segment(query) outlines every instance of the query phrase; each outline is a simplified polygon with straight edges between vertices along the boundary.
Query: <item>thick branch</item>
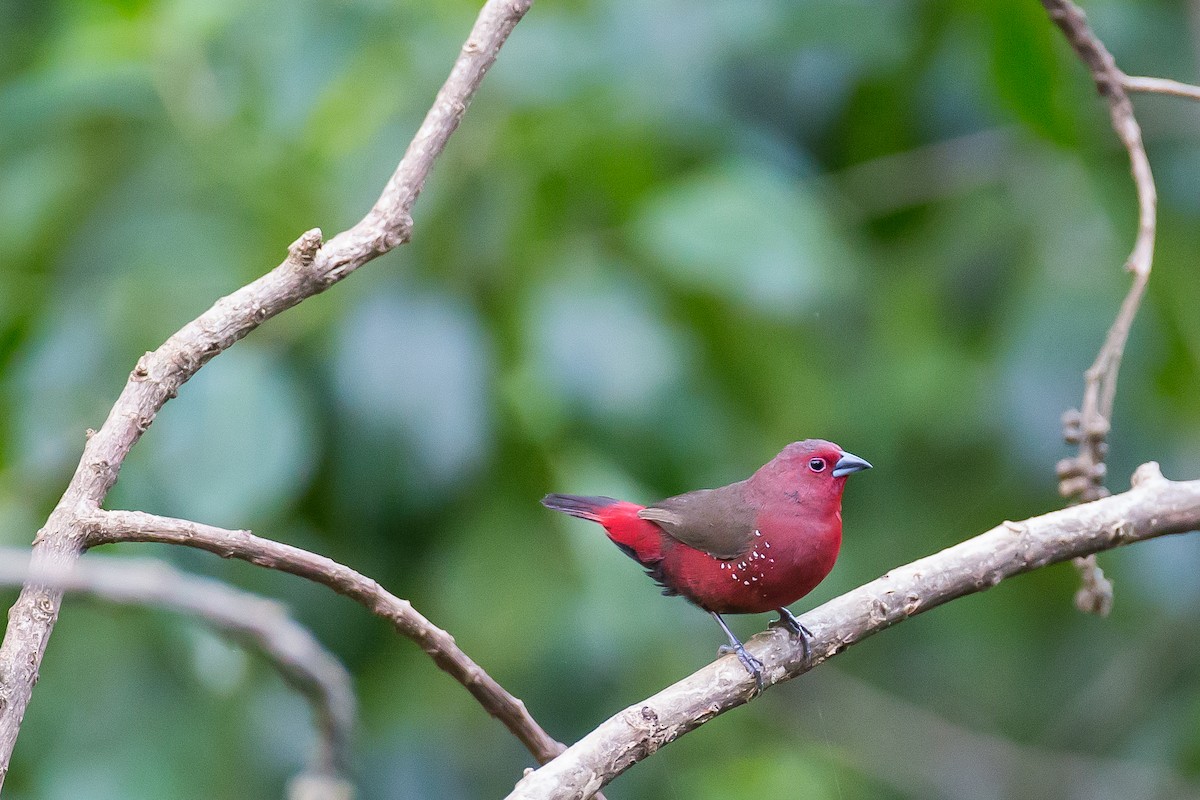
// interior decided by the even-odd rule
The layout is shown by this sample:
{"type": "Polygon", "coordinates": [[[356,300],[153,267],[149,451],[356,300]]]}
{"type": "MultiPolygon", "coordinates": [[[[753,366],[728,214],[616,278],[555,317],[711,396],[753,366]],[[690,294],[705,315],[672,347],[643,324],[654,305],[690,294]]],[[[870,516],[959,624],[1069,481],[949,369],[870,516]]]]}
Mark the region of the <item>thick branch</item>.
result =
{"type": "Polygon", "coordinates": [[[401,634],[413,640],[445,671],[467,688],[489,713],[501,721],[530,751],[539,763],[545,763],[563,751],[563,745],[552,739],[530,716],[523,702],[509,693],[457,647],[452,636],[432,623],[412,607],[411,603],[388,592],[375,581],[330,559],[293,546],[258,537],[247,531],[233,531],[182,520],[160,517],[140,512],[99,510],[86,520],[87,546],[133,541],[175,544],[206,550],[226,558],[236,558],[264,567],[294,574],[324,585],[352,599],[388,622],[401,634]]]}
{"type": "MultiPolygon", "coordinates": [[[[533,0],[487,0],[442,89],[376,204],[358,224],[322,245],[320,230],[312,229],[293,244],[284,262],[261,278],[217,301],[214,306],[168,339],[160,348],[141,357],[103,426],[90,435],[78,467],[66,491],[34,541],[33,569],[60,569],[75,562],[83,548],[80,521],[96,511],[108,493],[129,450],[154,419],[160,408],[208,361],[269,318],[322,291],[372,259],[409,239],[412,230],[411,210],[438,155],[455,129],[507,36],[529,8],[533,0]]],[[[29,583],[12,608],[0,655],[0,780],[2,784],[33,684],[61,603],[61,590],[29,583]]]]}
{"type": "MultiPolygon", "coordinates": [[[[1053,512],[1018,523],[1009,522],[941,552],[896,569],[803,615],[802,622],[813,632],[811,661],[805,663],[798,641],[778,629],[754,637],[747,646],[764,665],[764,682],[769,686],[796,677],[869,636],[910,617],[967,594],[983,591],[1007,578],[1057,562],[1157,536],[1200,529],[1200,481],[1174,482],[1165,480],[1154,463],[1143,465],[1134,476],[1134,487],[1126,493],[1053,512]]],[[[529,774],[519,782],[508,800],[587,798],[606,783],[659,748],[721,714],[753,699],[754,681],[735,658],[725,657],[607,720],[549,764],[529,774]]]]}
{"type": "MultiPolygon", "coordinates": [[[[313,707],[319,734],[319,746],[310,763],[311,780],[334,786],[345,781],[349,765],[350,740],[355,726],[355,700],[349,675],[339,661],[303,626],[292,619],[282,605],[215,580],[188,575],[157,559],[91,557],[79,561],[66,570],[31,573],[28,550],[15,548],[0,548],[0,586],[19,586],[31,578],[42,585],[73,594],[91,596],[108,602],[152,607],[193,616],[223,634],[257,649],[286,681],[303,694],[313,707]]],[[[325,796],[349,796],[348,786],[343,791],[325,796]]]]}

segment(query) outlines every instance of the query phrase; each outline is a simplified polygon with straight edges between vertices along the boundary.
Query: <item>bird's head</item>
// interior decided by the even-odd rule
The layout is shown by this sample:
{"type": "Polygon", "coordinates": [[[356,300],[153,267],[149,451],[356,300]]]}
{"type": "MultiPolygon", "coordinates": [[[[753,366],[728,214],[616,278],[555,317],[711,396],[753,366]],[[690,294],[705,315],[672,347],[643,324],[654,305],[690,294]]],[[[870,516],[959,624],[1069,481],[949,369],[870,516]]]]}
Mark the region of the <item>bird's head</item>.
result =
{"type": "Polygon", "coordinates": [[[839,498],[844,487],[846,477],[855,472],[871,468],[871,464],[865,460],[844,450],[836,444],[825,440],[809,439],[787,445],[779,455],[756,473],[755,480],[786,492],[800,490],[807,495],[831,495],[839,498]]]}

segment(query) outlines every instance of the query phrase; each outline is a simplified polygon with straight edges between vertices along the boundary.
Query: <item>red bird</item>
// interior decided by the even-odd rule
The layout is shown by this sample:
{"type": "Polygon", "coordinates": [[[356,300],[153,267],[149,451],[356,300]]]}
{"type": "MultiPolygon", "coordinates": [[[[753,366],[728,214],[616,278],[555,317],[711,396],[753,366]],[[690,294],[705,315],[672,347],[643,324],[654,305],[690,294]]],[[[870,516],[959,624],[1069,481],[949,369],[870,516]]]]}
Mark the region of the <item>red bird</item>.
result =
{"type": "Polygon", "coordinates": [[[663,595],[679,595],[712,614],[730,640],[723,652],[733,652],[761,686],[761,662],[747,652],[720,614],[777,611],[781,617],[771,625],[783,625],[800,638],[807,659],[809,631],[785,608],[814,589],[832,569],[839,551],[842,531],[841,502],[846,476],[872,467],[868,462],[827,441],[811,439],[787,445],[781,453],[747,479],[721,488],[693,491],[646,506],[611,498],[550,494],[541,501],[548,508],[600,523],[617,546],[648,570],[648,574],[664,588],[663,595]]]}

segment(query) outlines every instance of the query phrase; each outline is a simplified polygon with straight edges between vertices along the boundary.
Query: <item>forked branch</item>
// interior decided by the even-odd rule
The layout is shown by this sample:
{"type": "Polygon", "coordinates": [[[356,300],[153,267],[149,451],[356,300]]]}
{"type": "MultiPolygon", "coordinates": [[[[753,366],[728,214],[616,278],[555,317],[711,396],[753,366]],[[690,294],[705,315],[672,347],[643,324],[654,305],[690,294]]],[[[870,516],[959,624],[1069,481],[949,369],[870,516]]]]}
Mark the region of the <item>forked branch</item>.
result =
{"type": "MultiPolygon", "coordinates": [[[[89,435],[80,463],[64,494],[35,539],[32,554],[32,570],[60,570],[76,562],[84,546],[83,522],[93,516],[110,490],[129,451],[154,420],[159,410],[204,364],[271,317],[330,287],[364,264],[409,239],[412,227],[411,211],[432,168],[511,31],[530,6],[533,0],[487,0],[444,85],[378,200],[360,223],[322,244],[320,230],[312,229],[295,242],[283,263],[255,281],[218,300],[209,310],[183,327],[156,350],[141,357],[103,425],[89,435]]],[[[60,608],[62,593],[57,587],[27,583],[11,611],[0,654],[0,785],[4,778],[45,649],[60,608]]]]}
{"type": "Polygon", "coordinates": [[[87,547],[123,542],[154,542],[187,546],[292,574],[314,581],[348,597],[391,624],[397,632],[413,640],[445,671],[464,686],[489,713],[501,721],[529,750],[539,763],[545,763],[562,752],[564,746],[549,736],[530,716],[523,702],[510,694],[458,647],[450,634],[436,626],[414,609],[410,602],[387,591],[374,580],[330,559],[293,546],[256,536],[248,531],[223,529],[188,521],[157,516],[141,512],[98,510],[84,521],[87,547]]]}
{"type": "Polygon", "coordinates": [[[1125,89],[1130,92],[1152,93],[1168,95],[1182,98],[1200,101],[1200,87],[1165,78],[1129,76],[1122,73],[1122,84],[1125,89]]]}

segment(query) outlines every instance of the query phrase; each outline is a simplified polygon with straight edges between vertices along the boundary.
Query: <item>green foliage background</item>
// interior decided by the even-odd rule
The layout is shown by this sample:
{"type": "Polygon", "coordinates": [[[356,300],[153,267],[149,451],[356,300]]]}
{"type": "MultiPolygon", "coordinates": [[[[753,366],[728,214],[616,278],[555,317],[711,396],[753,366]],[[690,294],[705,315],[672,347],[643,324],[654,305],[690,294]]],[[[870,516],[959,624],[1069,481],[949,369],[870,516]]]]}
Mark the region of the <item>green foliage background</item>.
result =
{"type": "MultiPolygon", "coordinates": [[[[209,365],[167,407],[129,460],[109,504],[246,528],[332,556],[376,578],[448,630],[557,737],[571,742],[606,717],[709,661],[722,637],[706,616],[658,592],[595,528],[545,512],[536,500],[551,489],[649,499],[741,478],[797,437],[829,437],[877,466],[850,481],[842,561],[798,611],[1001,522],[1054,508],[1060,425],[1129,280],[1120,268],[1134,237],[1135,204],[1126,161],[1088,77],[1033,0],[903,2],[759,0],[539,0],[504,51],[417,205],[414,242],[266,326],[209,365]]],[[[0,541],[27,545],[69,478],[89,427],[99,426],[136,358],[223,295],[275,265],[306,227],[341,231],[369,208],[439,86],[478,8],[474,1],[2,0],[0,17],[0,541]]],[[[1175,537],[1103,556],[1118,602],[1107,621],[1073,611],[1074,570],[1053,567],[910,621],[675,743],[613,784],[610,798],[1155,798],[1200,796],[1200,552],[1196,538],[1175,537]]],[[[190,623],[162,614],[68,601],[50,647],[5,788],[11,798],[250,798],[278,796],[313,742],[306,708],[265,666],[190,623]]],[[[529,761],[520,747],[415,647],[355,605],[296,579],[178,549],[129,547],[282,599],[352,668],[363,710],[356,765],[362,798],[502,797],[529,761]]],[[[1136,98],[1162,199],[1156,270],[1122,370],[1109,470],[1118,491],[1138,462],[1156,458],[1170,477],[1200,477],[1200,111],[1181,100],[1136,98]]],[[[1086,4],[1096,28],[1127,72],[1195,79],[1200,23],[1194,4],[1100,0],[1086,4]]],[[[735,622],[746,636],[765,626],[765,616],[735,622]]]]}

